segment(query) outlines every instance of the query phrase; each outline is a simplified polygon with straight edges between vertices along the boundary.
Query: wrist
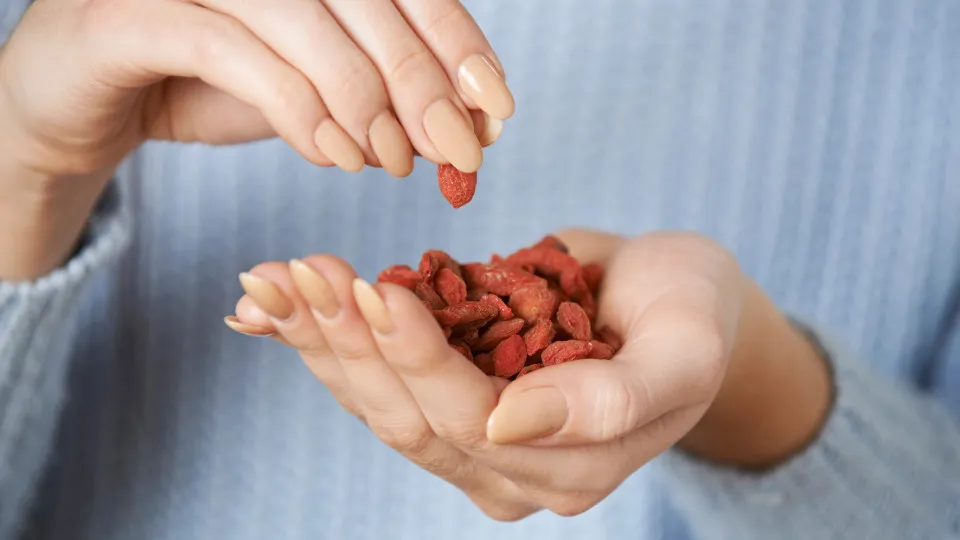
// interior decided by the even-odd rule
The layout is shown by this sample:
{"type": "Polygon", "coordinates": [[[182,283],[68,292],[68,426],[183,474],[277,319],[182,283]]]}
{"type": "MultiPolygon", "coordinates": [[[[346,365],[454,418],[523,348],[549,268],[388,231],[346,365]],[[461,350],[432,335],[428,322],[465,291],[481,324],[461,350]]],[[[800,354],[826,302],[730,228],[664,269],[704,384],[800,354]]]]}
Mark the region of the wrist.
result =
{"type": "Polygon", "coordinates": [[[713,403],[697,426],[681,441],[680,447],[712,461],[747,468],[761,468],[773,466],[788,459],[811,443],[816,437],[829,414],[833,390],[828,362],[811,340],[783,315],[755,284],[751,283],[725,379],[713,403]]]}
{"type": "Polygon", "coordinates": [[[0,152],[0,280],[15,281],[32,280],[48,273],[64,263],[74,250],[96,201],[112,174],[112,168],[77,176],[61,176],[40,172],[18,164],[14,159],[0,152]]]}

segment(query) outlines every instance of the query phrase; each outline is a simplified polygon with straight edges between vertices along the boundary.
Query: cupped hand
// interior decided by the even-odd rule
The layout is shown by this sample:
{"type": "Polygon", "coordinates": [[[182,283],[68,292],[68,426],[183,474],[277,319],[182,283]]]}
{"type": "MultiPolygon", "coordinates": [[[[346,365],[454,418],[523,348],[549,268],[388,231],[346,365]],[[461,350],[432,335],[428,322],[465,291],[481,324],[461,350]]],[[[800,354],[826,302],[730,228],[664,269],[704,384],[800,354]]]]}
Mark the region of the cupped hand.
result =
{"type": "Polygon", "coordinates": [[[420,466],[457,486],[491,517],[506,520],[519,519],[543,507],[564,516],[578,514],[596,505],[637,469],[681,440],[700,420],[717,395],[733,348],[749,283],[730,254],[709,240],[686,233],[651,234],[630,240],[588,231],[571,231],[560,235],[580,261],[605,263],[608,273],[599,299],[599,320],[624,336],[624,346],[613,360],[583,360],[541,369],[510,383],[487,376],[448,345],[436,321],[411,292],[392,284],[371,285],[358,278],[348,263],[325,254],[290,263],[265,263],[240,276],[246,293],[228,324],[236,330],[256,335],[270,335],[297,349],[309,367],[346,409],[361,418],[380,439],[420,466]]]}
{"type": "Polygon", "coordinates": [[[435,163],[450,163],[465,171],[477,170],[482,160],[481,141],[489,145],[499,133],[500,120],[512,115],[514,103],[493,50],[467,11],[457,0],[254,0],[241,2],[222,0],[38,0],[32,5],[0,53],[0,142],[28,168],[56,176],[80,176],[113,166],[145,139],[227,144],[279,136],[312,163],[357,171],[367,162],[400,177],[411,173],[415,151],[435,163]]]}

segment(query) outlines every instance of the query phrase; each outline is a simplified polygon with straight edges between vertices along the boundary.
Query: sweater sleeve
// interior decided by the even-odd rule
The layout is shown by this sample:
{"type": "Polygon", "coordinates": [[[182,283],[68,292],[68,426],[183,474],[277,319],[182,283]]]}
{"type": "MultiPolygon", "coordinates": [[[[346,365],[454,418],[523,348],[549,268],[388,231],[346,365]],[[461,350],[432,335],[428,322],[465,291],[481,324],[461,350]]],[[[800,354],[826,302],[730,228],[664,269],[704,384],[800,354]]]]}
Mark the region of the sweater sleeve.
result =
{"type": "Polygon", "coordinates": [[[664,456],[661,463],[670,491],[699,539],[873,539],[937,539],[960,538],[960,425],[957,418],[928,398],[895,385],[875,373],[840,341],[818,330],[810,330],[834,367],[837,394],[834,408],[817,441],[787,463],[772,471],[752,474],[714,466],[675,450],[664,456]]]}
{"type": "Polygon", "coordinates": [[[115,183],[111,183],[88,223],[83,242],[71,260],[62,267],[33,282],[0,282],[0,540],[10,540],[17,533],[43,471],[56,429],[57,420],[64,401],[69,359],[76,324],[78,300],[92,275],[112,261],[128,242],[128,221],[115,183]]]}

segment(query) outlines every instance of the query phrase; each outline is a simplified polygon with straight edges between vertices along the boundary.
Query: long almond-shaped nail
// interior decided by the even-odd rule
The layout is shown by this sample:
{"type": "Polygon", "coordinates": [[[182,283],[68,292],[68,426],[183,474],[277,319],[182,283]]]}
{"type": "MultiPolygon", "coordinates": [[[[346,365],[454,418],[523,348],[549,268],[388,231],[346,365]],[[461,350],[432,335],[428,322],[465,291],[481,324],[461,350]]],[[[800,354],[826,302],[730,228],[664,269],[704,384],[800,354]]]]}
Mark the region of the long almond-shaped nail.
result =
{"type": "Polygon", "coordinates": [[[424,113],[423,122],[424,129],[437,151],[455,167],[464,172],[475,172],[480,168],[483,158],[483,151],[471,125],[465,119],[458,108],[449,99],[443,98],[428,106],[424,113]]]}
{"type": "Polygon", "coordinates": [[[479,123],[475,121],[475,129],[479,141],[483,147],[487,147],[493,144],[499,137],[503,128],[503,121],[483,113],[483,118],[479,123]]]}
{"type": "Polygon", "coordinates": [[[476,103],[478,107],[494,117],[501,119],[508,119],[514,114],[515,106],[515,100],[505,81],[491,61],[481,53],[470,57],[463,61],[458,70],[458,77],[460,86],[463,92],[476,103]]]}
{"type": "Polygon", "coordinates": [[[566,422],[569,414],[565,397],[558,389],[551,387],[544,387],[529,390],[503,400],[492,413],[487,423],[487,438],[495,444],[508,444],[536,440],[553,434],[560,430],[566,422]]]}
{"type": "Polygon", "coordinates": [[[385,111],[374,119],[369,128],[369,139],[371,147],[385,170],[392,175],[400,178],[408,176],[413,171],[414,165],[413,148],[404,130],[398,120],[389,111],[385,111]]]}
{"type": "Polygon", "coordinates": [[[249,273],[240,273],[239,278],[241,285],[248,296],[265,312],[276,319],[286,320],[294,313],[294,304],[282,291],[278,286],[268,280],[249,273]]]}
{"type": "Polygon", "coordinates": [[[364,318],[376,332],[382,335],[386,335],[390,333],[395,329],[388,310],[380,294],[367,282],[360,278],[355,278],[353,282],[353,291],[355,300],[361,313],[364,318]]]}
{"type": "Polygon", "coordinates": [[[340,309],[334,290],[327,280],[318,272],[302,261],[294,259],[289,264],[292,278],[303,297],[312,308],[328,320],[336,317],[340,309]]]}
{"type": "Polygon", "coordinates": [[[350,172],[358,172],[363,169],[365,160],[360,149],[350,136],[332,119],[328,117],[321,121],[314,134],[314,142],[320,150],[325,155],[339,167],[350,172]]]}
{"type": "Polygon", "coordinates": [[[242,322],[235,316],[224,316],[224,323],[231,329],[241,334],[242,334],[254,337],[269,337],[275,333],[272,329],[247,324],[242,322]]]}

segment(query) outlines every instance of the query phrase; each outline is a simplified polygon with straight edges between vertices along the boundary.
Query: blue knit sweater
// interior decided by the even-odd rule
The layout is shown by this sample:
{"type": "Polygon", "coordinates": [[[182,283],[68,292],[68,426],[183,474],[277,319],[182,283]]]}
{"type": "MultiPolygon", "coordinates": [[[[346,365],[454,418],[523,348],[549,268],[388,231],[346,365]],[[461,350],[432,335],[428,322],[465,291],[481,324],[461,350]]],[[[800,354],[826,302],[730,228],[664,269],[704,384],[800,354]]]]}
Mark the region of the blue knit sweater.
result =
{"type": "MultiPolygon", "coordinates": [[[[506,539],[960,539],[960,123],[960,3],[950,0],[474,0],[466,2],[501,55],[519,110],[487,157],[475,201],[462,210],[451,210],[437,191],[433,167],[423,162],[411,179],[394,181],[378,170],[355,175],[314,168],[277,141],[224,149],[150,144],[129,159],[92,220],[86,245],[68,265],[33,283],[0,283],[0,538],[128,540],[506,539]],[[560,226],[585,225],[632,234],[662,228],[695,228],[726,244],[781,307],[817,328],[836,364],[840,398],[819,441],[797,458],[766,475],[744,475],[668,453],[636,474],[593,510],[572,519],[541,513],[513,525],[492,522],[451,486],[406,462],[345,413],[286,347],[233,334],[220,323],[241,293],[235,275],[261,261],[328,251],[352,261],[364,276],[435,247],[472,261],[521,246],[560,226]]],[[[1,0],[0,41],[16,23],[28,0],[1,0]]]]}

